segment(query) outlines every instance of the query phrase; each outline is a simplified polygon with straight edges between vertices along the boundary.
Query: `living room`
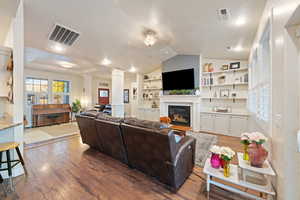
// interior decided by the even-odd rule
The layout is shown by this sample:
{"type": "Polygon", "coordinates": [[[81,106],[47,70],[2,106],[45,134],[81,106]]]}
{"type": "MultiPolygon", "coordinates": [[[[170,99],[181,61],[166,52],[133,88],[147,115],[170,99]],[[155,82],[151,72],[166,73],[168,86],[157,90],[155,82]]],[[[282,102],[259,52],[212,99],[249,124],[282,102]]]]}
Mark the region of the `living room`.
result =
{"type": "Polygon", "coordinates": [[[224,199],[228,200],[245,199],[300,199],[300,193],[297,187],[300,183],[300,162],[299,151],[300,141],[299,88],[300,6],[300,0],[209,1],[126,1],[64,1],[4,0],[0,5],[1,14],[0,47],[1,60],[0,81],[0,199],[224,199]]]}

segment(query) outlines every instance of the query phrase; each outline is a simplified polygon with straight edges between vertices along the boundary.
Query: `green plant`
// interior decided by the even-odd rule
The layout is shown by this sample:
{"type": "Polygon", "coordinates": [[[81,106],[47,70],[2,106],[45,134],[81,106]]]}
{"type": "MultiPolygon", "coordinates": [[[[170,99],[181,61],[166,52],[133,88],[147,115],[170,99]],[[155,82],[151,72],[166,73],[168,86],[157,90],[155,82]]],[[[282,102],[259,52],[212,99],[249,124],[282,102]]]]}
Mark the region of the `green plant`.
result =
{"type": "Polygon", "coordinates": [[[72,112],[74,113],[78,113],[82,108],[80,100],[76,99],[72,104],[72,112]]]}

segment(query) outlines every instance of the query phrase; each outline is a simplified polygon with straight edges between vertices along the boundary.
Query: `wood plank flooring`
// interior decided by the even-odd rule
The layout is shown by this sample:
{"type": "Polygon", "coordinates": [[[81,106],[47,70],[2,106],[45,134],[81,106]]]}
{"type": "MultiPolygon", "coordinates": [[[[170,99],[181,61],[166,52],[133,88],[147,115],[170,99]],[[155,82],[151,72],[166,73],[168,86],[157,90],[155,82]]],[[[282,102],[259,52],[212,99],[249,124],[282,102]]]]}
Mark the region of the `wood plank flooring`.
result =
{"type": "MultiPolygon", "coordinates": [[[[81,139],[77,135],[69,138],[65,138],[61,140],[44,144],[29,148],[25,150],[25,160],[29,175],[16,178],[14,182],[16,185],[16,192],[5,198],[1,193],[0,199],[4,199],[13,200],[17,199],[26,200],[203,200],[207,199],[204,191],[205,181],[205,176],[202,172],[201,168],[195,167],[194,172],[176,194],[170,193],[165,187],[155,180],[138,171],[129,168],[125,165],[107,156],[89,148],[87,145],[81,143],[81,139]]],[[[213,186],[210,199],[215,200],[237,200],[246,199],[213,186]]],[[[239,139],[225,136],[219,136],[219,144],[232,147],[236,151],[241,151],[242,147],[239,143],[239,139]]]]}

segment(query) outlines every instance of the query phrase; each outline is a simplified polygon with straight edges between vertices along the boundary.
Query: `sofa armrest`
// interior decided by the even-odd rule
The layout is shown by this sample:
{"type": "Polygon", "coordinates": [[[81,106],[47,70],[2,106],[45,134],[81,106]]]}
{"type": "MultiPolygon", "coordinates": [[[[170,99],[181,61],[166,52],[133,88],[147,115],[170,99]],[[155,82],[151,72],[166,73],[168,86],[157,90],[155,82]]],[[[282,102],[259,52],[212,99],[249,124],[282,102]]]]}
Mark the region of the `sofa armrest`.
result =
{"type": "Polygon", "coordinates": [[[192,155],[193,163],[195,159],[195,151],[196,139],[192,137],[188,136],[185,136],[185,137],[181,139],[178,145],[178,148],[176,156],[173,163],[174,166],[177,166],[177,164],[180,159],[180,157],[185,156],[186,156],[188,152],[189,154],[190,152],[194,153],[192,155]]]}

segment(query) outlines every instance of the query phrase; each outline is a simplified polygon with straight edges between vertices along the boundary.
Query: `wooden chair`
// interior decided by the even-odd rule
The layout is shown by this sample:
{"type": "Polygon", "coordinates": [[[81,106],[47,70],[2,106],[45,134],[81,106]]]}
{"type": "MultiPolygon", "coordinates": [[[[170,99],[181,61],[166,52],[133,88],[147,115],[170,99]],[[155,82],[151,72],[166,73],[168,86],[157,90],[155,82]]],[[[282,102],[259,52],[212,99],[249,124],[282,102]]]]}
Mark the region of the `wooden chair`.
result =
{"type": "Polygon", "coordinates": [[[21,153],[19,149],[19,144],[15,142],[9,142],[5,143],[0,143],[0,171],[8,171],[10,188],[11,188],[12,192],[14,190],[13,186],[12,177],[12,169],[20,163],[22,164],[25,174],[27,174],[27,170],[26,170],[24,161],[21,153]],[[13,152],[14,148],[16,151],[19,159],[17,160],[12,160],[11,157],[11,152],[13,152]],[[6,161],[2,161],[2,156],[5,151],[6,155],[6,161]],[[7,168],[1,168],[3,163],[5,163],[7,164],[7,168]]]}

